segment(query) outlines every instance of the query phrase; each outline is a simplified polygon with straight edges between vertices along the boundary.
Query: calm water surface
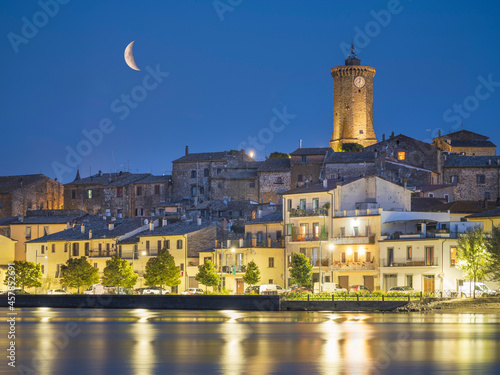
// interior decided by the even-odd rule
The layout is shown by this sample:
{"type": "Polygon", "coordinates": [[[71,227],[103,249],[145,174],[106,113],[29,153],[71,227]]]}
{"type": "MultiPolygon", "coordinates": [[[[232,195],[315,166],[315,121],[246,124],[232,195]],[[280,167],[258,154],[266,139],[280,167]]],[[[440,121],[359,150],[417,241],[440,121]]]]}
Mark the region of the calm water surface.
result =
{"type": "MultiPolygon", "coordinates": [[[[17,309],[16,340],[16,372],[7,366],[7,359],[3,356],[0,373],[14,373],[53,374],[229,374],[233,375],[250,373],[265,374],[425,374],[432,373],[455,374],[500,374],[500,315],[466,314],[378,314],[311,312],[168,311],[139,309],[123,310],[82,310],[38,308],[34,309],[17,309]]],[[[4,329],[0,339],[2,351],[8,349],[7,325],[3,324],[4,329]]],[[[3,316],[7,317],[7,309],[0,309],[3,316]]]]}

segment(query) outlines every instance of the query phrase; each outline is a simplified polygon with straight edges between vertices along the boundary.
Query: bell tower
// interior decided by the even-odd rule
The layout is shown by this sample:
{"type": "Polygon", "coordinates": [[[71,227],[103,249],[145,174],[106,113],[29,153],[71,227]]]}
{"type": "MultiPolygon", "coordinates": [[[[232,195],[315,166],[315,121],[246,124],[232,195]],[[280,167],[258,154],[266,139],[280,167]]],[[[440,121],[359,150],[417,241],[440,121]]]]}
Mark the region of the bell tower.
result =
{"type": "Polygon", "coordinates": [[[345,65],[331,68],[331,73],[334,83],[334,98],[333,131],[329,146],[336,152],[341,151],[341,147],[343,143],[357,143],[365,147],[377,143],[377,141],[373,127],[373,81],[376,71],[374,67],[360,65],[360,61],[356,55],[354,45],[351,45],[351,52],[345,61],[345,65]]]}

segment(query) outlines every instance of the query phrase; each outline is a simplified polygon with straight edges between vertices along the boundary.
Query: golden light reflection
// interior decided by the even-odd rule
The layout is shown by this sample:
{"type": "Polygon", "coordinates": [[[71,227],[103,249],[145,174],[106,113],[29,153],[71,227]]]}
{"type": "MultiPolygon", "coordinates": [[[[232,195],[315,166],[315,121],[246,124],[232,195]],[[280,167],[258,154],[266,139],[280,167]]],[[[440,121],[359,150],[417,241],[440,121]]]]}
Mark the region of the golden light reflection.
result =
{"type": "MultiPolygon", "coordinates": [[[[132,331],[135,344],[132,350],[132,363],[136,374],[145,375],[153,374],[154,368],[157,361],[153,344],[155,337],[153,325],[149,324],[134,324],[132,331]]],[[[147,316],[143,318],[147,320],[147,316]]],[[[143,319],[142,317],[139,322],[143,319]]]]}
{"type": "Polygon", "coordinates": [[[219,333],[225,341],[223,345],[221,356],[221,366],[224,374],[236,375],[246,373],[245,360],[243,353],[243,343],[252,332],[252,327],[247,324],[243,324],[236,321],[240,314],[234,311],[227,310],[222,313],[230,318],[226,323],[220,325],[220,331],[219,333]]]}

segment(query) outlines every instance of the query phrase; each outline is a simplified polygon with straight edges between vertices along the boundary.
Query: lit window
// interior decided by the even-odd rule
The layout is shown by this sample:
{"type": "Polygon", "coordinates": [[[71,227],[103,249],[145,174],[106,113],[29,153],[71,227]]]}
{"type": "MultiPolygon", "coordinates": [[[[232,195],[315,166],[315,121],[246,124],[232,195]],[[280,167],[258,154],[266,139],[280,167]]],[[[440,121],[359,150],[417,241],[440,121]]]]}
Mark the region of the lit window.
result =
{"type": "Polygon", "coordinates": [[[399,152],[398,153],[398,160],[405,160],[405,152],[401,151],[399,152]]]}
{"type": "Polygon", "coordinates": [[[92,199],[93,197],[93,191],[92,189],[88,189],[87,191],[87,195],[88,199],[92,199]]]}
{"type": "Polygon", "coordinates": [[[451,266],[455,266],[456,264],[456,252],[457,248],[455,247],[450,247],[450,264],[451,266]]]}

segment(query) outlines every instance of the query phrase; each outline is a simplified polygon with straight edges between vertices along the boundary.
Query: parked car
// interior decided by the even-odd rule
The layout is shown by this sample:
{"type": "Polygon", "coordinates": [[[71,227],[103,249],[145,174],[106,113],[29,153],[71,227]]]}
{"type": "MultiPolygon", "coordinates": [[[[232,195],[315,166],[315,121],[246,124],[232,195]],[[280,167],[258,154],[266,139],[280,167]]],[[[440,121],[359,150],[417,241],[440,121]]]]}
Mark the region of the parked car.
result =
{"type": "Polygon", "coordinates": [[[254,293],[259,294],[260,287],[258,286],[250,286],[246,288],[245,291],[246,294],[249,294],[253,292],[254,293]]]}
{"type": "Polygon", "coordinates": [[[62,289],[50,289],[47,294],[56,295],[65,295],[69,294],[66,290],[62,289]]]}
{"type": "Polygon", "coordinates": [[[144,290],[142,292],[143,295],[156,295],[165,294],[169,294],[170,292],[165,289],[159,290],[161,289],[157,287],[153,287],[151,288],[144,288],[144,290]]]}
{"type": "Polygon", "coordinates": [[[361,292],[364,294],[370,294],[371,292],[372,291],[365,286],[363,285],[354,285],[350,287],[350,292],[361,292]]]}
{"type": "MultiPolygon", "coordinates": [[[[324,292],[336,293],[347,292],[347,289],[340,286],[340,284],[338,283],[326,282],[328,283],[322,283],[321,288],[323,293],[324,292]]],[[[315,281],[314,286],[314,293],[319,293],[319,283],[315,281]]]]}
{"type": "Polygon", "coordinates": [[[291,288],[287,290],[287,292],[296,293],[303,293],[312,292],[312,290],[310,288],[302,286],[292,286],[291,288]]]}
{"type": "Polygon", "coordinates": [[[183,295],[203,295],[204,293],[204,291],[202,289],[198,288],[190,288],[181,293],[183,295]]]}
{"type": "Polygon", "coordinates": [[[285,290],[279,285],[275,284],[264,284],[259,287],[259,293],[262,294],[280,294],[284,293],[285,290]]]}
{"type": "Polygon", "coordinates": [[[459,290],[460,296],[468,297],[472,297],[474,294],[474,288],[475,290],[475,296],[490,295],[497,295],[497,292],[491,289],[486,285],[483,283],[479,282],[473,283],[475,282],[464,282],[462,286],[459,286],[459,290]]]}
{"type": "Polygon", "coordinates": [[[143,291],[148,288],[138,288],[134,290],[134,294],[143,294],[143,291]]]}
{"type": "Polygon", "coordinates": [[[388,292],[389,293],[399,293],[410,294],[414,292],[415,292],[414,289],[408,286],[398,286],[394,287],[391,287],[388,292]]]}
{"type": "Polygon", "coordinates": [[[88,289],[84,291],[84,294],[107,294],[107,289],[101,284],[92,284],[88,289]]]}

